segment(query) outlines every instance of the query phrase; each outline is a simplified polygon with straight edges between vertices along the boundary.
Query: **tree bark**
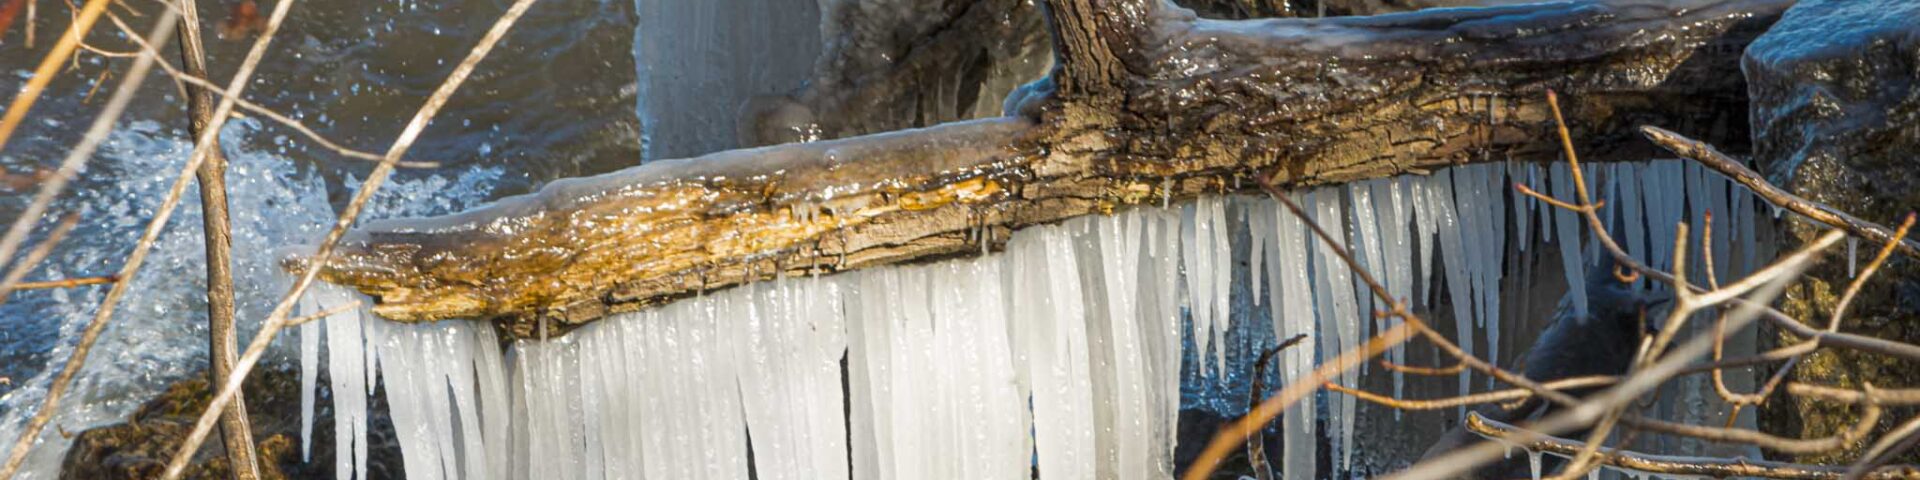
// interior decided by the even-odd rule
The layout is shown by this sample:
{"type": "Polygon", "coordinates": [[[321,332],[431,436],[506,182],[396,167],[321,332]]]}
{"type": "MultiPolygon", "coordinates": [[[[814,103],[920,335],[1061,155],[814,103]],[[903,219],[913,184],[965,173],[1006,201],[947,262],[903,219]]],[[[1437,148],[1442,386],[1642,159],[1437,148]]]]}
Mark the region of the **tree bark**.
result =
{"type": "Polygon", "coordinates": [[[1600,161],[1648,159],[1658,150],[1632,133],[1640,123],[1683,127],[1737,151],[1747,144],[1745,84],[1737,73],[1740,51],[1791,3],[1785,0],[1616,0],[1420,12],[1387,16],[1243,21],[1198,20],[1187,10],[1154,0],[1049,0],[1044,4],[1057,58],[1047,83],[1016,91],[1009,103],[1023,115],[831,141],[724,152],[688,160],[659,162],[590,178],[556,182],[539,193],[440,218],[371,223],[351,235],[321,275],[375,297],[377,314],[404,322],[457,318],[500,320],[516,335],[530,335],[542,317],[562,330],[607,315],[774,275],[834,271],[940,258],[1000,248],[1013,229],[1082,215],[1254,188],[1256,174],[1290,187],[1343,183],[1479,161],[1552,161],[1559,151],[1542,94],[1549,87],[1567,94],[1584,158],[1600,161]]]}
{"type": "MultiPolygon", "coordinates": [[[[225,184],[226,158],[217,144],[208,148],[208,156],[196,173],[201,197],[207,275],[206,288],[210,361],[213,385],[225,384],[237,359],[231,253],[231,231],[225,184]]],[[[250,426],[244,402],[236,398],[221,415],[221,432],[226,453],[234,479],[253,480],[260,478],[250,426]]],[[[188,74],[208,79],[196,3],[189,0],[182,0],[178,2],[182,17],[177,26],[182,64],[188,74]]],[[[211,91],[189,84],[188,91],[190,134],[197,138],[212,122],[214,104],[211,91]]]]}

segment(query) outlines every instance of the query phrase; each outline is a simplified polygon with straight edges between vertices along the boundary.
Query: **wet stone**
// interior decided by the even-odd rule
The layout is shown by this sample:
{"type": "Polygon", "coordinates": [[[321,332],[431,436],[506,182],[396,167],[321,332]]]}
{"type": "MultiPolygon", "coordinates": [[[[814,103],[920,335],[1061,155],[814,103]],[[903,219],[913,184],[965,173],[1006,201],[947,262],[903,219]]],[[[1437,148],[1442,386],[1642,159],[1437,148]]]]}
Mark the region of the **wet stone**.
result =
{"type": "MultiPolygon", "coordinates": [[[[1743,63],[1751,94],[1756,163],[1760,171],[1797,194],[1883,225],[1893,225],[1920,205],[1920,178],[1913,175],[1920,163],[1920,81],[1920,3],[1903,0],[1805,0],[1790,9],[1776,25],[1748,48],[1743,63]]],[[[1896,255],[1864,289],[1840,327],[1843,331],[1907,342],[1920,341],[1920,264],[1896,255]]],[[[1881,356],[1831,349],[1807,358],[1794,373],[1797,381],[1850,386],[1912,387],[1920,384],[1920,365],[1881,356]]],[[[1804,438],[1829,435],[1856,420],[1850,409],[1790,399],[1765,404],[1762,429],[1804,438]]],[[[1845,259],[1835,257],[1815,267],[1803,281],[1789,288],[1784,310],[1797,318],[1827,318],[1850,280],[1845,259]]],[[[1793,241],[1808,242],[1827,228],[1803,221],[1787,221],[1793,241]]],[[[1855,458],[1859,447],[1800,460],[1835,461],[1855,458]]],[[[1890,412],[1876,436],[1885,432],[1895,418],[1907,418],[1913,412],[1890,412]]],[[[1869,257],[1880,246],[1867,241],[1859,254],[1869,257]]],[[[1774,334],[1780,344],[1800,341],[1786,334],[1774,334]]]]}

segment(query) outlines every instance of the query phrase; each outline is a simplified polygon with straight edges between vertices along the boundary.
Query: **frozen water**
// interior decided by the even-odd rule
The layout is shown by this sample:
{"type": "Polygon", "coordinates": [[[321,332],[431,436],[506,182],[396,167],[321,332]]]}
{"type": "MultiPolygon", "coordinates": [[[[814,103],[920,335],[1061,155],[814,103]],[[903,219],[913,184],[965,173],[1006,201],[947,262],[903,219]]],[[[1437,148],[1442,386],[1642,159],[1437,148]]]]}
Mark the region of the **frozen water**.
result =
{"type": "MultiPolygon", "coordinates": [[[[1169,478],[1180,409],[1183,333],[1193,334],[1193,369],[1223,382],[1245,362],[1243,337],[1225,337],[1238,295],[1262,295],[1276,339],[1313,335],[1309,344],[1282,353],[1278,375],[1284,385],[1301,380],[1315,365],[1356,346],[1369,334],[1368,290],[1306,225],[1271,199],[1205,197],[1170,209],[1133,209],[1017,231],[1002,254],[807,278],[781,278],[607,318],[555,339],[518,341],[502,356],[492,329],[471,321],[405,325],[372,320],[362,308],[302,328],[301,357],[311,373],[322,332],[333,383],[337,448],[342,480],[365,475],[366,394],[381,363],[409,478],[744,478],[751,469],[760,478],[1030,478],[1036,467],[1045,478],[1169,478]],[[1239,267],[1266,289],[1235,290],[1230,273],[1239,267]]],[[[1440,283],[1418,275],[1444,275],[1460,346],[1499,356],[1501,279],[1509,219],[1531,219],[1530,200],[1506,198],[1507,166],[1475,165],[1411,177],[1286,193],[1329,233],[1345,240],[1390,294],[1423,308],[1440,283]]],[[[1308,397],[1281,416],[1279,468],[1288,480],[1315,479],[1322,447],[1336,476],[1367,475],[1373,453],[1357,438],[1362,412],[1353,396],[1308,397]]],[[[1713,193],[1654,194],[1652,177],[1681,165],[1673,161],[1648,167],[1599,165],[1607,197],[1646,192],[1648,201],[1607,211],[1625,225],[1687,215],[1667,201],[1714,203],[1713,193]]],[[[1538,231],[1559,230],[1565,266],[1583,272],[1577,219],[1557,214],[1538,231]]],[[[323,284],[301,306],[305,313],[356,300],[354,294],[323,284]]],[[[1737,212],[1727,230],[1729,249],[1750,252],[1748,222],[1737,212]]],[[[1555,195],[1572,191],[1564,165],[1546,174],[1555,195]]],[[[1337,378],[1342,385],[1380,387],[1351,371],[1337,378]]],[[[1723,207],[1739,212],[1745,191],[1734,190],[1723,207]]],[[[1395,348],[1386,358],[1405,364],[1405,350],[1395,348]]]]}
{"type": "MultiPolygon", "coordinates": [[[[1586,267],[1582,260],[1581,228],[1577,213],[1563,208],[1551,208],[1554,212],[1554,223],[1560,239],[1559,250],[1562,261],[1562,265],[1574,311],[1578,315],[1584,315],[1588,310],[1586,291],[1584,284],[1586,267]]],[[[1571,171],[1566,163],[1554,163],[1550,172],[1550,179],[1553,189],[1553,195],[1565,201],[1577,202],[1571,171]]]]}

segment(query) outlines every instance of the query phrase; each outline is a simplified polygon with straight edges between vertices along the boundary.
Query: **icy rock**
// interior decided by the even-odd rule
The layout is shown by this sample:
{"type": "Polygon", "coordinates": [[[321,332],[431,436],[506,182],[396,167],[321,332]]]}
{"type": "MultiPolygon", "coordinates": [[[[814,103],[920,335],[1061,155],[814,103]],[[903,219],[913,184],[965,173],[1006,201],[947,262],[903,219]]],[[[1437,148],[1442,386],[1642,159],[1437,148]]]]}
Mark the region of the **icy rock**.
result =
{"type": "MultiPolygon", "coordinates": [[[[1750,86],[1756,169],[1793,193],[1867,219],[1893,224],[1920,204],[1920,182],[1912,152],[1920,151],[1920,135],[1915,132],[1920,104],[1920,70],[1914,67],[1920,56],[1920,3],[1901,0],[1807,0],[1796,3],[1775,25],[1748,48],[1742,63],[1750,86]]],[[[1908,260],[1896,260],[1872,281],[1888,288],[1871,289],[1855,302],[1861,305],[1912,305],[1909,293],[1920,287],[1920,271],[1908,260]]],[[[1814,381],[1853,384],[1912,384],[1920,368],[1905,362],[1897,367],[1854,372],[1832,372],[1814,381]]],[[[1829,296],[1788,306],[1788,315],[1817,318],[1832,310],[1835,299],[1829,296]]],[[[1846,283],[1846,262],[1830,261],[1814,266],[1808,275],[1837,285],[1846,283]]],[[[1821,419],[1821,425],[1806,425],[1808,429],[1831,428],[1857,421],[1851,414],[1815,415],[1789,408],[1781,414],[1821,419]]],[[[1790,222],[1781,249],[1792,249],[1821,233],[1821,228],[1802,228],[1803,222],[1790,222]]],[[[1911,323],[1916,314],[1909,308],[1884,318],[1911,323]]],[[[1920,341],[1911,333],[1888,339],[1906,342],[1920,341]]],[[[1831,458],[1850,458],[1858,452],[1852,448],[1831,458]]],[[[1797,371],[1794,380],[1808,380],[1811,374],[1797,371]]]]}

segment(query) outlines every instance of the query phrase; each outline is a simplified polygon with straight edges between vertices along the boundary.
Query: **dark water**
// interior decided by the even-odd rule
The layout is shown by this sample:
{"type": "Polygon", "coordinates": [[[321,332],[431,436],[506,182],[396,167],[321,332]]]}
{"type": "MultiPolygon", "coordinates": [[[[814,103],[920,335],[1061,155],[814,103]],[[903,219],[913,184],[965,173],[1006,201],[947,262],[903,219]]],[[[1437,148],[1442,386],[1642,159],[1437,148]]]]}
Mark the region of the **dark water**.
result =
{"type": "MultiPolygon", "coordinates": [[[[549,0],[538,3],[519,21],[409,151],[409,158],[441,162],[438,168],[400,170],[363,218],[420,215],[450,211],[530,189],[555,178],[596,173],[637,164],[642,130],[635,114],[634,3],[629,0],[549,0]]],[[[336,142],[363,151],[382,153],[422,103],[511,2],[502,1],[444,2],[318,0],[296,2],[245,93],[246,98],[297,119],[336,142]]],[[[58,423],[69,431],[112,420],[164,384],[205,367],[203,277],[197,196],[189,196],[171,222],[84,371],[58,423]]],[[[246,336],[285,287],[272,265],[276,248],[313,242],[373,164],[342,157],[263,117],[232,120],[222,134],[230,169],[240,316],[246,336]]],[[[156,68],[106,143],[55,209],[82,215],[81,227],[30,280],[105,275],[118,269],[189,152],[183,104],[175,84],[156,68]]],[[[104,294],[104,286],[68,290],[22,292],[0,307],[0,374],[13,380],[0,388],[0,437],[13,438],[21,419],[39,403],[47,383],[104,294]]],[[[0,167],[17,176],[52,170],[81,135],[133,60],[82,52],[59,73],[0,157],[0,167]]],[[[0,39],[0,91],[17,92],[69,22],[70,8],[61,2],[36,0],[35,45],[26,47],[24,20],[16,20],[0,39]]],[[[219,39],[217,30],[237,0],[200,1],[212,77],[225,85],[253,38],[219,39]]],[[[129,0],[109,9],[144,35],[164,5],[150,0],[129,0]]],[[[0,188],[0,219],[11,223],[35,191],[31,184],[0,188]]],[[[136,49],[105,16],[86,41],[110,52],[136,49]]],[[[59,448],[39,448],[30,470],[44,471],[59,448]]],[[[168,47],[162,58],[177,65],[178,53],[168,47]]],[[[263,17],[274,5],[264,1],[258,8],[263,17]]]]}

